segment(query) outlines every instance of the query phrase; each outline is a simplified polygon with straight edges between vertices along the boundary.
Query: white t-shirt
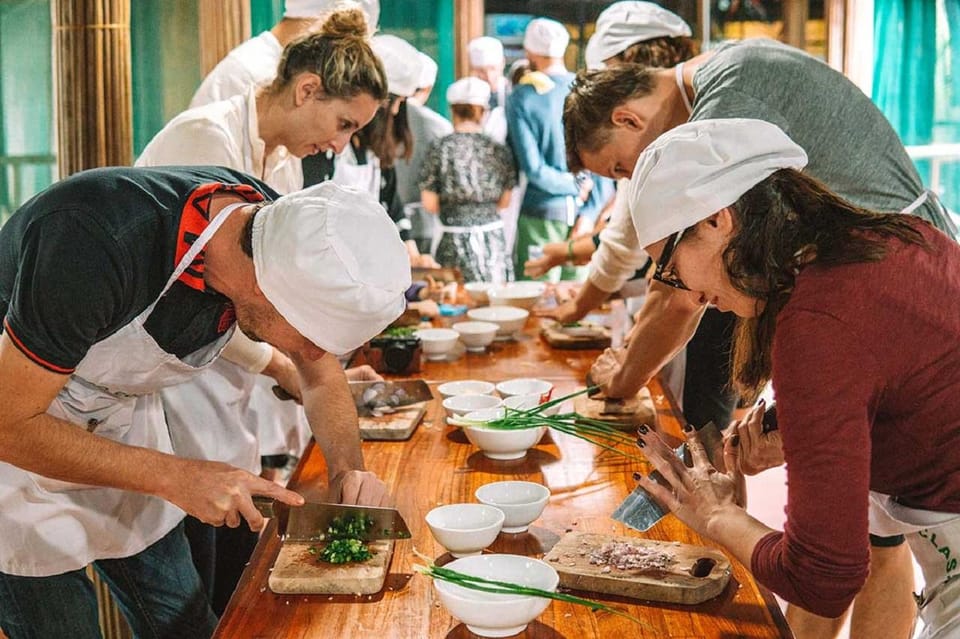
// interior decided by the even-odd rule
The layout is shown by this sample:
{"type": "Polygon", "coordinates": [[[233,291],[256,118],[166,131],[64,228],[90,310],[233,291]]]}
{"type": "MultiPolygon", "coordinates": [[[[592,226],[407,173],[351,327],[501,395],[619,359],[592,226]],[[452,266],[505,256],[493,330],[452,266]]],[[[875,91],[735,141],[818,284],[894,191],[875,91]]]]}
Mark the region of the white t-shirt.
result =
{"type": "Polygon", "coordinates": [[[303,189],[303,177],[300,159],[290,154],[284,146],[278,146],[266,157],[265,144],[259,134],[256,107],[255,88],[249,88],[241,95],[188,110],[175,117],[150,141],[137,160],[136,166],[187,165],[217,165],[241,170],[264,181],[281,194],[303,189]]]}
{"type": "Polygon", "coordinates": [[[247,92],[252,85],[257,87],[273,82],[284,49],[271,31],[266,31],[244,42],[229,52],[203,80],[193,97],[189,105],[191,109],[200,106],[219,101],[247,92]]]}

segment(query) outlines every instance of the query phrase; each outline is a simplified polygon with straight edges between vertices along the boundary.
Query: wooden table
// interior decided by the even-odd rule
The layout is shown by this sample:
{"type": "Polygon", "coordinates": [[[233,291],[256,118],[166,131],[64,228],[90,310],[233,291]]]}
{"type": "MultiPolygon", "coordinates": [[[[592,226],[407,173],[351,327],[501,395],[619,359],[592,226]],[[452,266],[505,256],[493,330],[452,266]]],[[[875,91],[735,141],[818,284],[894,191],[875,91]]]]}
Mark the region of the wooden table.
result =
{"type": "MultiPolygon", "coordinates": [[[[410,441],[363,443],[366,465],[394,488],[398,506],[414,534],[411,540],[397,542],[385,589],[372,596],[275,595],[267,587],[268,574],[281,546],[273,523],[268,526],[216,631],[215,638],[304,638],[421,639],[429,637],[461,638],[474,636],[441,606],[429,579],[413,572],[413,549],[442,561],[445,550],[434,541],[423,517],[435,505],[476,501],[473,494],[478,486],[493,481],[515,479],[541,482],[553,493],[541,518],[524,535],[501,534],[489,551],[543,556],[566,530],[640,535],[608,517],[635,485],[631,473],[648,469],[567,435],[552,432],[522,460],[500,463],[485,458],[458,430],[445,424],[443,408],[437,398],[410,441]]],[[[550,639],[596,637],[676,638],[791,637],[790,631],[773,597],[757,585],[742,565],[732,559],[733,575],[724,594],[697,606],[639,603],[631,600],[592,593],[575,593],[616,605],[647,622],[653,631],[619,617],[590,611],[580,606],[555,602],[518,637],[550,639]]],[[[537,338],[537,319],[531,319],[519,341],[495,342],[486,354],[466,353],[453,362],[425,362],[421,375],[435,391],[436,384],[455,379],[483,379],[495,382],[516,377],[537,377],[554,382],[557,394],[577,390],[598,351],[563,351],[550,349],[537,338]]],[[[325,464],[318,450],[311,446],[290,485],[308,496],[325,480],[325,464]]],[[[713,546],[670,515],[645,534],[647,538],[713,546]]],[[[679,435],[678,412],[656,380],[650,386],[663,428],[679,435]]]]}

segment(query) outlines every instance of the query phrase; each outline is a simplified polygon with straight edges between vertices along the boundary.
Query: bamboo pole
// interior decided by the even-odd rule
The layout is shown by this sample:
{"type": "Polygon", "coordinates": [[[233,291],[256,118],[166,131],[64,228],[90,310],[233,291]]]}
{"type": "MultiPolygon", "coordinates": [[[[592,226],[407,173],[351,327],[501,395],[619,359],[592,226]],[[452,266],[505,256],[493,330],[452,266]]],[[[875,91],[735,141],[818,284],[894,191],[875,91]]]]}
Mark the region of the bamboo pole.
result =
{"type": "Polygon", "coordinates": [[[231,50],[249,38],[251,34],[250,0],[199,0],[199,29],[202,72],[204,76],[210,72],[222,58],[226,56],[231,50]]]}
{"type": "Polygon", "coordinates": [[[132,121],[130,31],[130,0],[52,0],[51,15],[54,31],[54,56],[59,174],[63,178],[81,170],[103,166],[128,165],[132,162],[132,121]]]}
{"type": "Polygon", "coordinates": [[[464,77],[469,72],[469,62],[467,46],[471,40],[484,34],[484,5],[482,0],[462,0],[454,4],[455,44],[455,74],[457,78],[464,77]]]}

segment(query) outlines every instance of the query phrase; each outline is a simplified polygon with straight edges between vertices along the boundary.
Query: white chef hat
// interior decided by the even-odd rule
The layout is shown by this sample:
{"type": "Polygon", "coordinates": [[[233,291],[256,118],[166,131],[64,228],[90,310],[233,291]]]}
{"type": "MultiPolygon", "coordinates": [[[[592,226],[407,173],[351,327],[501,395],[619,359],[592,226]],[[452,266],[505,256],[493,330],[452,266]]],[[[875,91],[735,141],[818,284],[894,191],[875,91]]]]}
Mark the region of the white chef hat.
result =
{"type": "Polygon", "coordinates": [[[685,21],[677,15],[652,2],[634,1],[621,1],[613,4],[603,11],[597,19],[595,32],[588,42],[585,51],[585,61],[589,69],[602,68],[605,60],[621,53],[634,44],[660,37],[673,37],[692,36],[692,31],[685,21]]]}
{"type": "Polygon", "coordinates": [[[380,8],[379,0],[324,0],[286,0],[283,18],[315,18],[323,14],[330,12],[343,6],[358,5],[366,13],[370,27],[376,27],[379,18],[380,8]]]}
{"type": "Polygon", "coordinates": [[[563,57],[569,42],[569,32],[562,24],[554,20],[546,18],[536,18],[529,23],[525,31],[523,42],[523,48],[532,53],[543,56],[554,58],[563,57]]]}
{"type": "Polygon", "coordinates": [[[500,40],[487,36],[483,36],[471,40],[468,44],[468,56],[470,66],[474,67],[503,66],[505,62],[503,45],[500,40]]]}
{"type": "Polygon", "coordinates": [[[252,237],[253,258],[258,286],[284,319],[319,348],[340,355],[356,348],[378,333],[403,312],[405,305],[404,293],[411,283],[409,257],[395,225],[381,205],[367,192],[328,181],[284,196],[261,209],[254,219],[252,237]]]}
{"type": "Polygon", "coordinates": [[[418,56],[420,63],[420,72],[417,87],[419,89],[433,86],[436,82],[438,71],[438,65],[429,55],[418,51],[418,56]]]}
{"type": "Polygon", "coordinates": [[[421,63],[418,50],[401,38],[387,34],[371,37],[371,47],[382,63],[387,77],[389,92],[399,96],[408,97],[414,94],[419,87],[418,83],[420,78],[421,68],[421,63]]]}
{"type": "Polygon", "coordinates": [[[628,189],[628,204],[641,247],[646,247],[674,233],[689,227],[734,203],[745,193],[777,170],[785,168],[802,169],[807,163],[807,154],[777,126],[768,122],[752,119],[715,119],[685,123],[663,134],[640,154],[628,189]]]}
{"type": "Polygon", "coordinates": [[[462,104],[475,105],[487,107],[489,103],[491,92],[489,84],[481,79],[474,77],[465,77],[451,84],[448,88],[446,94],[446,101],[450,104],[462,104]]]}

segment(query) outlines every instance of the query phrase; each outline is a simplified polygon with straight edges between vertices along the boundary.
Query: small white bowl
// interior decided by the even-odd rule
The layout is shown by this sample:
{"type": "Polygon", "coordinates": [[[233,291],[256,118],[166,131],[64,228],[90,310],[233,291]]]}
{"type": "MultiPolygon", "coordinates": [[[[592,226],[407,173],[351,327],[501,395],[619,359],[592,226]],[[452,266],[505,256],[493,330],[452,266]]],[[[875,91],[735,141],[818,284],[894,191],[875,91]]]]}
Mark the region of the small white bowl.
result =
{"type": "Polygon", "coordinates": [[[513,282],[503,286],[489,289],[487,293],[491,306],[512,306],[529,310],[533,308],[546,290],[546,284],[542,282],[530,281],[513,282]]]}
{"type": "Polygon", "coordinates": [[[484,282],[471,282],[464,284],[464,289],[472,300],[478,304],[489,304],[488,290],[496,286],[492,283],[484,282]]]}
{"type": "Polygon", "coordinates": [[[484,352],[487,346],[493,341],[496,336],[499,326],[491,322],[477,321],[466,321],[453,324],[451,328],[457,332],[465,345],[467,351],[474,352],[484,352]]]}
{"type": "Polygon", "coordinates": [[[547,399],[554,387],[550,382],[535,378],[516,378],[498,383],[496,386],[497,391],[505,398],[520,395],[537,395],[541,397],[541,403],[547,399]]]}
{"type": "Polygon", "coordinates": [[[468,440],[480,449],[486,457],[496,460],[515,460],[524,457],[529,449],[539,442],[546,430],[546,426],[512,430],[487,428],[482,424],[503,417],[505,410],[501,407],[470,412],[465,415],[460,419],[476,424],[462,427],[468,440]]]}
{"type": "Polygon", "coordinates": [[[478,554],[495,540],[501,529],[504,519],[504,512],[490,505],[464,503],[436,507],[427,513],[426,521],[435,539],[455,557],[461,557],[478,554]]]}
{"type": "MultiPolygon", "coordinates": [[[[508,637],[522,632],[526,626],[544,611],[551,600],[543,597],[489,593],[470,589],[440,580],[434,580],[434,586],[444,607],[456,618],[463,622],[472,633],[484,637],[508,637]]],[[[455,560],[443,567],[468,575],[516,584],[548,591],[555,591],[559,582],[559,577],[555,569],[544,561],[519,555],[497,554],[488,554],[455,560]]]]}
{"type": "Polygon", "coordinates": [[[461,418],[470,413],[485,409],[492,409],[500,406],[501,402],[500,398],[490,395],[457,395],[443,400],[442,405],[447,412],[448,422],[450,424],[450,418],[461,418]]]}
{"type": "Polygon", "coordinates": [[[437,389],[443,399],[460,395],[492,395],[495,391],[495,385],[491,382],[476,380],[461,380],[443,383],[437,389]]]}
{"type": "Polygon", "coordinates": [[[442,360],[452,351],[459,338],[459,333],[451,329],[441,328],[427,328],[418,330],[414,333],[421,340],[423,352],[428,360],[442,360]]]}
{"type": "MultiPolygon", "coordinates": [[[[529,410],[535,408],[544,402],[542,395],[534,394],[528,395],[515,395],[508,397],[502,401],[502,406],[518,410],[529,410]]],[[[556,404],[542,411],[543,416],[552,416],[557,414],[560,409],[560,404],[556,404]]]]}
{"type": "Polygon", "coordinates": [[[538,483],[523,481],[501,481],[483,485],[475,491],[476,499],[482,503],[496,507],[503,511],[505,515],[502,531],[509,533],[518,533],[526,531],[531,523],[539,517],[543,511],[551,494],[548,488],[538,483]]]}
{"type": "Polygon", "coordinates": [[[530,312],[524,309],[507,306],[491,306],[472,309],[467,312],[468,318],[472,320],[496,323],[499,327],[496,339],[511,339],[518,331],[522,330],[530,312]]]}

